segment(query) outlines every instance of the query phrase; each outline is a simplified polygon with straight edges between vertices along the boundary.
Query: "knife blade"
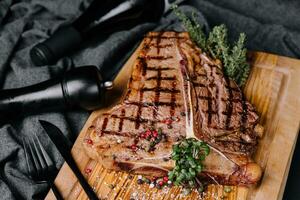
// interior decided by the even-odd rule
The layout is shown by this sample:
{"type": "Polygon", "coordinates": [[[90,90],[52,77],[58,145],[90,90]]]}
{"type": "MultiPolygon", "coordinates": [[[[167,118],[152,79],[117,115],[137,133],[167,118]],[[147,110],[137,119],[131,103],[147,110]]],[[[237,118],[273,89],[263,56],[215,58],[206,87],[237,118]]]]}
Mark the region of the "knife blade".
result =
{"type": "Polygon", "coordinates": [[[43,120],[39,120],[40,123],[43,128],[57,148],[58,150],[77,178],[79,182],[89,198],[89,199],[94,200],[99,200],[96,194],[86,180],[77,166],[71,154],[71,146],[69,142],[65,136],[63,134],[59,128],[49,122],[43,120]]]}

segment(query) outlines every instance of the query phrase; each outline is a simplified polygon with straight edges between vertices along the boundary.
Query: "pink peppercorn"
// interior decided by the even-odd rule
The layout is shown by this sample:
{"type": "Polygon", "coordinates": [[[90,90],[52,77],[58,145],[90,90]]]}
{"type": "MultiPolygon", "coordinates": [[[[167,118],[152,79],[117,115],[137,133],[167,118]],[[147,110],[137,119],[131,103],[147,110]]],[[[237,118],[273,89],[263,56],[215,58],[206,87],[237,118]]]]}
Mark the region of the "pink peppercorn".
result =
{"type": "Polygon", "coordinates": [[[93,141],[90,139],[86,139],[86,143],[90,145],[93,145],[93,141]]]}
{"type": "Polygon", "coordinates": [[[163,181],[159,181],[158,185],[159,184],[161,186],[163,186],[164,182],[163,181]]]}
{"type": "Polygon", "coordinates": [[[164,123],[168,125],[169,125],[173,122],[172,121],[171,119],[168,119],[164,120],[164,123]]]}
{"type": "Polygon", "coordinates": [[[131,145],[131,149],[134,151],[138,150],[137,149],[137,145],[136,144],[132,144],[134,145],[131,145]]]}
{"type": "Polygon", "coordinates": [[[163,182],[167,183],[169,179],[168,178],[166,175],[164,178],[163,176],[163,182]]]}
{"type": "Polygon", "coordinates": [[[146,134],[144,133],[142,133],[141,136],[141,138],[146,138],[146,134]]]}
{"type": "Polygon", "coordinates": [[[90,174],[92,171],[92,169],[88,168],[86,168],[85,171],[86,174],[90,174]]]}
{"type": "Polygon", "coordinates": [[[158,133],[155,129],[153,132],[152,130],[152,135],[153,137],[157,137],[158,135],[158,133]]]}
{"type": "Polygon", "coordinates": [[[147,135],[151,135],[151,131],[149,130],[148,130],[144,133],[147,135]]]}

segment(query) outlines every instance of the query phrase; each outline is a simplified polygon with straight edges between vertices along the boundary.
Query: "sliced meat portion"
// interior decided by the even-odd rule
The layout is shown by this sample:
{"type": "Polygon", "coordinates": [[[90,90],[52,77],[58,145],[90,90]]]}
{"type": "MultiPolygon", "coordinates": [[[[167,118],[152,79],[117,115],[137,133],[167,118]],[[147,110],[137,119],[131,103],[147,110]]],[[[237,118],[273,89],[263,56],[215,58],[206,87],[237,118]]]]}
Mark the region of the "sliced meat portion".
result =
{"type": "Polygon", "coordinates": [[[162,176],[174,167],[174,162],[170,158],[172,151],[172,145],[186,138],[193,137],[207,142],[211,148],[211,152],[205,161],[205,169],[199,176],[214,183],[237,185],[245,185],[254,184],[261,178],[261,169],[251,158],[257,143],[261,128],[257,128],[258,117],[253,106],[245,100],[240,90],[234,82],[223,75],[221,65],[216,61],[211,59],[197,47],[193,43],[190,39],[188,33],[164,32],[151,32],[145,36],[139,56],[134,65],[131,77],[128,83],[128,88],[120,104],[114,107],[108,112],[97,117],[87,132],[83,145],[89,156],[95,159],[109,169],[120,170],[155,176],[162,176]]]}

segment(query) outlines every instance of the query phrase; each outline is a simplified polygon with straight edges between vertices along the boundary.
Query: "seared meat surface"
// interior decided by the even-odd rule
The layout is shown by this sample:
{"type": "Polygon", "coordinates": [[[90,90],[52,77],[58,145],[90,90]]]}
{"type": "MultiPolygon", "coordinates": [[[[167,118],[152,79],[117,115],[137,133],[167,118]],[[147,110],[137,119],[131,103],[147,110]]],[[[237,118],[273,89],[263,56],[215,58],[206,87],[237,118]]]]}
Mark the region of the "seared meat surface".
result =
{"type": "Polygon", "coordinates": [[[143,41],[142,48],[134,65],[131,77],[128,83],[128,88],[120,104],[114,107],[108,112],[96,118],[86,135],[85,140],[91,141],[83,143],[88,155],[102,163],[105,167],[116,170],[123,170],[146,175],[161,176],[174,167],[174,163],[170,158],[172,151],[172,145],[184,138],[193,137],[205,141],[211,148],[211,152],[204,162],[205,168],[199,176],[213,183],[237,185],[245,185],[254,184],[260,179],[261,173],[260,167],[252,161],[251,156],[255,150],[259,136],[258,117],[253,106],[246,101],[240,89],[234,82],[223,75],[221,67],[218,61],[213,60],[192,43],[187,33],[165,32],[150,32],[143,41]],[[159,139],[155,141],[149,133],[159,134],[159,139]]]}

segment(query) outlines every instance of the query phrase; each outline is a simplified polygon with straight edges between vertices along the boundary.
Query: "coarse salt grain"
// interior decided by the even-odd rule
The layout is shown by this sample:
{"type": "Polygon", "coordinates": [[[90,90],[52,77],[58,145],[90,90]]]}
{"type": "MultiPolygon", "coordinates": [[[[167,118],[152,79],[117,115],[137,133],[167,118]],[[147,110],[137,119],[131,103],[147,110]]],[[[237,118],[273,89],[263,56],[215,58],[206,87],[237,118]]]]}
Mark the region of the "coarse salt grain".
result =
{"type": "Polygon", "coordinates": [[[172,182],[170,180],[166,183],[171,184],[172,182]]]}
{"type": "Polygon", "coordinates": [[[118,139],[117,142],[117,143],[121,144],[119,143],[122,143],[122,140],[118,139]]]}
{"type": "Polygon", "coordinates": [[[151,183],[149,186],[149,188],[154,188],[155,184],[154,186],[154,183],[151,183]]]}
{"type": "Polygon", "coordinates": [[[131,194],[133,195],[131,196],[136,197],[137,195],[137,193],[135,192],[131,194]]]}

